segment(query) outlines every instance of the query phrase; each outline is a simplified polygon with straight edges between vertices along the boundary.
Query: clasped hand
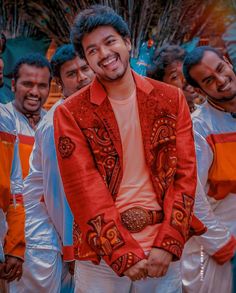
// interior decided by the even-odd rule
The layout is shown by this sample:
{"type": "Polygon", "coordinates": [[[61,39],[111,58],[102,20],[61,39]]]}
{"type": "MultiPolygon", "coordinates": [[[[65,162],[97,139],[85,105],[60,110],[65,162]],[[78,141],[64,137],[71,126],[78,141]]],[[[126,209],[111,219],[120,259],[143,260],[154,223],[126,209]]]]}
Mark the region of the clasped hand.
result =
{"type": "Polygon", "coordinates": [[[148,256],[148,258],[140,261],[133,266],[127,270],[125,271],[124,275],[128,277],[133,281],[144,279],[148,276],[149,277],[160,277],[164,276],[167,272],[169,265],[172,260],[173,256],[172,254],[164,250],[156,248],[153,248],[148,256]]]}
{"type": "Polygon", "coordinates": [[[23,262],[22,260],[16,257],[12,256],[6,256],[6,259],[4,263],[0,263],[0,279],[1,279],[7,280],[8,283],[14,281],[16,278],[18,282],[22,276],[23,270],[22,268],[23,262]]]}

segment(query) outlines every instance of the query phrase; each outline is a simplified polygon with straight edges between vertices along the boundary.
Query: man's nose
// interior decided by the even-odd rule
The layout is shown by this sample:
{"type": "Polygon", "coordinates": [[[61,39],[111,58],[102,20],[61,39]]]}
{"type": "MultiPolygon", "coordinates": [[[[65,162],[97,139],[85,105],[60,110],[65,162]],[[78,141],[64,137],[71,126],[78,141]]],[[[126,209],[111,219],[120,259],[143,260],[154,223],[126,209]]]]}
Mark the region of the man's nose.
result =
{"type": "Polygon", "coordinates": [[[224,76],[220,75],[222,74],[217,74],[216,77],[216,81],[218,85],[221,85],[225,83],[225,79],[224,76]]]}
{"type": "Polygon", "coordinates": [[[78,82],[82,81],[87,79],[87,77],[83,72],[79,71],[78,70],[77,78],[78,82]]]}
{"type": "Polygon", "coordinates": [[[34,95],[35,96],[39,96],[39,90],[37,85],[36,85],[32,86],[32,88],[30,90],[30,94],[34,95]]]}
{"type": "Polygon", "coordinates": [[[108,50],[107,46],[101,46],[99,52],[101,58],[107,57],[109,53],[109,48],[108,50]]]}

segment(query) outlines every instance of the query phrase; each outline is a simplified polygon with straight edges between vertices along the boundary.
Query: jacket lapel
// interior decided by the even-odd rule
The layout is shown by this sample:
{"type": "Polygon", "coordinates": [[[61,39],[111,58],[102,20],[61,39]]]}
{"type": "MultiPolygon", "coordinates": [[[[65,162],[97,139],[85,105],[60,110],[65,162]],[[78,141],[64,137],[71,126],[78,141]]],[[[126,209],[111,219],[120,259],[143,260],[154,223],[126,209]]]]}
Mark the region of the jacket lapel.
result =
{"type": "Polygon", "coordinates": [[[137,97],[139,113],[139,116],[141,127],[143,141],[146,158],[147,165],[151,167],[154,157],[151,151],[151,137],[153,130],[153,126],[155,122],[155,111],[157,102],[156,101],[152,96],[153,87],[151,83],[150,83],[144,78],[134,73],[133,72],[133,76],[134,76],[137,89],[137,97]]]}
{"type": "MultiPolygon", "coordinates": [[[[133,76],[136,84],[137,92],[136,90],[138,105],[140,122],[145,153],[148,166],[152,164],[154,157],[151,150],[152,146],[151,137],[155,127],[155,121],[156,115],[157,103],[156,99],[152,95],[153,87],[151,83],[143,77],[140,76],[133,71],[133,76]]],[[[105,127],[108,132],[110,137],[113,142],[117,152],[121,160],[121,167],[123,164],[123,160],[122,145],[119,130],[113,110],[105,91],[102,86],[96,78],[91,87],[91,102],[99,106],[93,111],[100,119],[104,124],[105,127]]]]}
{"type": "Polygon", "coordinates": [[[94,110],[95,116],[96,114],[103,123],[110,137],[119,156],[121,165],[122,167],[123,161],[123,157],[121,139],[117,122],[116,121],[115,115],[106,93],[102,86],[96,78],[92,85],[90,90],[91,96],[91,102],[97,105],[98,107],[94,110]]]}

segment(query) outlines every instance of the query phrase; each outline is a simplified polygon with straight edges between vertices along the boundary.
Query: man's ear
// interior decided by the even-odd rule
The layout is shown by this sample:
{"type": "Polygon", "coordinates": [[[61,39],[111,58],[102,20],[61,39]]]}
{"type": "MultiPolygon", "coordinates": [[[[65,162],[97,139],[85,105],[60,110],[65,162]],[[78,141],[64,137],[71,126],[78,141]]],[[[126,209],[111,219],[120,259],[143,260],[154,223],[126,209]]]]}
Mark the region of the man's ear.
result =
{"type": "Polygon", "coordinates": [[[130,52],[132,47],[130,38],[128,37],[124,37],[124,41],[127,47],[129,52],[130,52]]]}
{"type": "Polygon", "coordinates": [[[62,88],[62,82],[60,78],[56,77],[55,76],[55,81],[57,85],[61,90],[62,88]]]}
{"type": "Polygon", "coordinates": [[[206,96],[206,94],[202,89],[198,87],[194,87],[194,90],[199,94],[203,96],[206,96]]]}
{"type": "Polygon", "coordinates": [[[223,60],[229,65],[232,70],[233,68],[233,66],[229,60],[226,56],[223,56],[223,60]]]}
{"type": "Polygon", "coordinates": [[[16,88],[16,83],[15,79],[12,79],[11,82],[11,88],[12,92],[14,92],[15,94],[16,88]]]}

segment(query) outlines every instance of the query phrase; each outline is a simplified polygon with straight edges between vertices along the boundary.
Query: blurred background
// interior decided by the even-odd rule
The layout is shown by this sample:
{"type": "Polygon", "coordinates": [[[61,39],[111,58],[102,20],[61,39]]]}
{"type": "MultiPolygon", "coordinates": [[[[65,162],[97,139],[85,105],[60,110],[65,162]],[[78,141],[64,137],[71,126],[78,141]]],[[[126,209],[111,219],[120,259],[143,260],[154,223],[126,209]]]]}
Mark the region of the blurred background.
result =
{"type": "MultiPolygon", "coordinates": [[[[236,70],[236,0],[122,0],[93,1],[71,0],[41,0],[35,1],[27,0],[0,0],[0,51],[4,61],[4,82],[10,84],[13,66],[18,58],[30,52],[40,52],[50,58],[58,46],[69,42],[69,36],[70,28],[77,13],[90,5],[99,3],[110,6],[126,20],[130,28],[133,47],[131,54],[131,66],[142,75],[146,75],[147,66],[151,65],[153,56],[156,50],[165,44],[179,44],[189,51],[199,45],[210,45],[219,49],[229,58],[236,70]]],[[[60,96],[59,90],[53,81],[49,98],[45,107],[50,108],[60,96]]]]}

